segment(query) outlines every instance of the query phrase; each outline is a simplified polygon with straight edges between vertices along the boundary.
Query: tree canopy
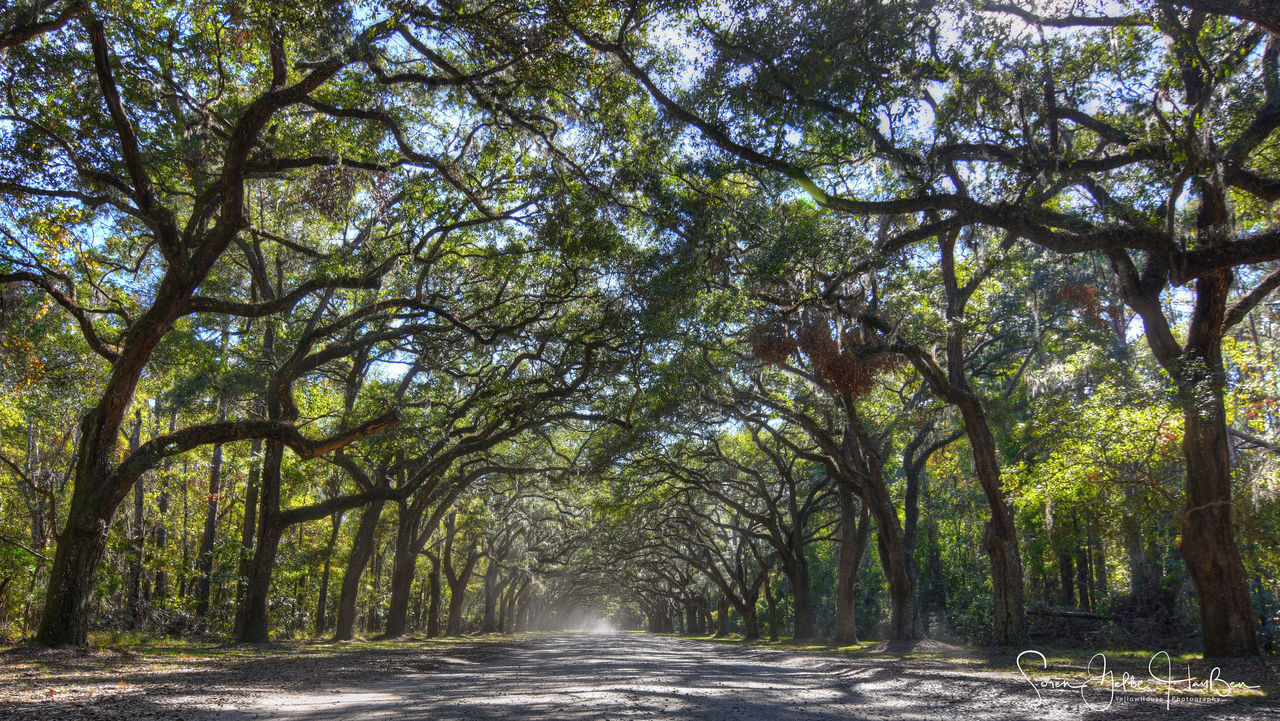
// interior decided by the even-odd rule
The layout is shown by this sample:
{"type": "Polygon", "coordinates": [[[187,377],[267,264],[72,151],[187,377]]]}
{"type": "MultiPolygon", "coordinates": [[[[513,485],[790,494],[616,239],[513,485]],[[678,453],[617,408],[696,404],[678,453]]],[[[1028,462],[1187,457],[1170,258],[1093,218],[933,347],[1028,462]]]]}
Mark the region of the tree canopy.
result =
{"type": "Polygon", "coordinates": [[[1031,4],[979,0],[338,2],[295,8],[258,1],[175,3],[42,0],[5,8],[0,36],[0,637],[85,647],[92,631],[123,628],[235,637],[492,633],[570,626],[596,618],[657,631],[911,642],[926,636],[1013,645],[1036,633],[1065,637],[1098,631],[1138,645],[1178,634],[1212,657],[1272,653],[1280,609],[1277,480],[1280,392],[1275,383],[1280,277],[1280,13],[1259,0],[1056,0],[1031,4]]]}

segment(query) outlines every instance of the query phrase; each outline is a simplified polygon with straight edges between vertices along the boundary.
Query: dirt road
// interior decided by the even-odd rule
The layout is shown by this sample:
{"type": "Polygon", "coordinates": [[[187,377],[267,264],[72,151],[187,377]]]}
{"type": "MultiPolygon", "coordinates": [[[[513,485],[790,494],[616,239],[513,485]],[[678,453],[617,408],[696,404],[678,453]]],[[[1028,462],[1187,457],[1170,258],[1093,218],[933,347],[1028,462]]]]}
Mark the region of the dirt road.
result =
{"type": "Polygon", "coordinates": [[[970,721],[1005,719],[1280,719],[1280,711],[1273,702],[1173,698],[1167,709],[1164,697],[1120,697],[1107,708],[1104,692],[1090,694],[1094,707],[1085,706],[1077,691],[1043,691],[1044,701],[1020,675],[958,660],[879,658],[839,659],[775,650],[634,634],[575,634],[525,641],[258,657],[188,663],[123,664],[105,677],[68,669],[51,677],[59,690],[45,698],[41,691],[0,702],[0,718],[90,718],[222,720],[275,719],[370,721],[388,719],[564,721],[654,719],[669,721],[813,721],[863,719],[970,721]]]}

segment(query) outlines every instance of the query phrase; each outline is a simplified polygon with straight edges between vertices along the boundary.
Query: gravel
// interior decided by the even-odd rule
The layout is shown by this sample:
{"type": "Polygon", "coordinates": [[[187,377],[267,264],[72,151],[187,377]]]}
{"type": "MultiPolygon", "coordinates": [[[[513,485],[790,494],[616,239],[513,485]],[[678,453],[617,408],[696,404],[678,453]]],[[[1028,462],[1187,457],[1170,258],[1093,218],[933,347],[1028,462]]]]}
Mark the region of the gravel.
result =
{"type": "Polygon", "coordinates": [[[389,719],[563,721],[657,719],[668,721],[812,721],[864,719],[967,721],[1006,719],[1280,719],[1280,706],[1265,698],[1187,698],[1121,694],[1107,707],[1106,692],[1092,688],[1087,705],[1075,689],[1035,690],[1023,677],[978,658],[925,657],[885,653],[848,657],[627,633],[538,636],[528,640],[359,646],[323,645],[244,649],[192,655],[11,653],[0,656],[0,719],[171,719],[204,720],[290,719],[367,721],[389,719]]]}

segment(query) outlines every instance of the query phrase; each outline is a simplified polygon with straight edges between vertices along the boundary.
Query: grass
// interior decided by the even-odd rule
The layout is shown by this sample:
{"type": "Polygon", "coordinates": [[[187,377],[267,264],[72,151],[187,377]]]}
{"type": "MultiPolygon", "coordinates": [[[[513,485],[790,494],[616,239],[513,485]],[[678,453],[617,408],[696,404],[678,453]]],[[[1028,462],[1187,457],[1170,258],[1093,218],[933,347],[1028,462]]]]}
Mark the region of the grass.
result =
{"type": "MultiPolygon", "coordinates": [[[[238,644],[214,637],[171,637],[141,632],[113,631],[93,631],[89,635],[89,648],[94,656],[118,656],[123,662],[131,657],[145,656],[176,660],[252,658],[272,655],[325,657],[348,652],[395,650],[407,648],[445,648],[461,644],[469,645],[527,640],[543,634],[537,632],[508,635],[491,634],[471,636],[427,638],[423,635],[410,634],[400,638],[358,637],[351,641],[336,641],[326,637],[278,640],[263,644],[238,644]]],[[[63,663],[55,660],[79,653],[74,651],[51,651],[47,654],[22,654],[22,663],[63,663]]],[[[26,641],[14,645],[0,646],[0,663],[10,663],[13,652],[38,648],[26,641]]]]}

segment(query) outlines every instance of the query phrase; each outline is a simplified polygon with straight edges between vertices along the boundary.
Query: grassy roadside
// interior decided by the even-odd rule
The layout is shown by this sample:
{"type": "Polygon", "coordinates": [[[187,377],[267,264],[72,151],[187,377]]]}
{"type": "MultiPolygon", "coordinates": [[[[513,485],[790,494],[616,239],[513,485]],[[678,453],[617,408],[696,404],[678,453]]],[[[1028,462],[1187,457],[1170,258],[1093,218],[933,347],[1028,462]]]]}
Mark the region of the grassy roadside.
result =
{"type": "Polygon", "coordinates": [[[258,645],[230,644],[214,639],[172,639],[141,634],[91,634],[90,650],[48,649],[27,644],[0,648],[0,707],[31,708],[33,703],[69,712],[107,703],[120,710],[142,699],[171,698],[208,698],[213,705],[231,704],[247,696],[277,693],[281,689],[305,689],[343,679],[357,683],[368,675],[430,672],[444,663],[471,664],[502,652],[502,647],[533,640],[539,634],[501,635],[433,639],[411,635],[395,639],[361,638],[346,643],[323,639],[288,640],[258,645]]]}

